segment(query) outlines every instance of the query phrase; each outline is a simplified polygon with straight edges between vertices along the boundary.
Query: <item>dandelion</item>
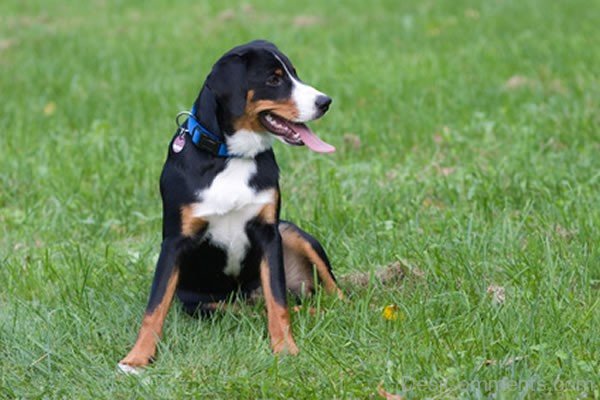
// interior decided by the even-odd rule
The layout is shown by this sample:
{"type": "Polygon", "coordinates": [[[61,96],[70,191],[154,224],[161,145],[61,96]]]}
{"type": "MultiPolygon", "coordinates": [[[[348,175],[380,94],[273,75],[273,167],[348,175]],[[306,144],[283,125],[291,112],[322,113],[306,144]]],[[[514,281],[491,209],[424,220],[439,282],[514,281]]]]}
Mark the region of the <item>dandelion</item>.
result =
{"type": "Polygon", "coordinates": [[[387,305],[383,310],[383,317],[387,320],[394,321],[398,319],[399,315],[399,311],[398,306],[397,306],[393,304],[391,305],[387,305]]]}

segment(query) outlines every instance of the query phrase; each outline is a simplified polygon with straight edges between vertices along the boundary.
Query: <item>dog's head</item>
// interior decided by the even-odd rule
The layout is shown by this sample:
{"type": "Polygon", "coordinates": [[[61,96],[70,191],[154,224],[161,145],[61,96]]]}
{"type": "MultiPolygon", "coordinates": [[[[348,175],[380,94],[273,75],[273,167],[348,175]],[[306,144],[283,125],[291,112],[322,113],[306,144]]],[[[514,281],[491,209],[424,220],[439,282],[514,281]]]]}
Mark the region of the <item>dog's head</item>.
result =
{"type": "Polygon", "coordinates": [[[199,113],[213,112],[215,117],[212,125],[216,124],[224,135],[230,149],[238,153],[255,154],[270,147],[272,136],[290,145],[305,145],[316,152],[333,152],[335,148],[319,139],[304,123],[324,116],[333,100],[321,92],[301,81],[289,59],[271,43],[266,41],[254,41],[247,44],[233,48],[217,61],[207,79],[196,103],[199,113]]]}

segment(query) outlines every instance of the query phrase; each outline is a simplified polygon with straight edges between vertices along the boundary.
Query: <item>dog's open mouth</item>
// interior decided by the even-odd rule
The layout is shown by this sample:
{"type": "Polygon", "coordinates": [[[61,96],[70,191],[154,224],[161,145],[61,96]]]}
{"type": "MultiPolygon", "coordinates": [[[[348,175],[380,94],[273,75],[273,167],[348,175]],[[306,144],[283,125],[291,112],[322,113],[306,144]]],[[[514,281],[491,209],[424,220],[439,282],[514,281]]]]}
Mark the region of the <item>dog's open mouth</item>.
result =
{"type": "Polygon", "coordinates": [[[286,143],[292,145],[300,146],[305,145],[315,152],[326,153],[335,152],[335,147],[323,141],[317,137],[307,125],[290,121],[270,112],[264,112],[259,115],[261,123],[268,131],[286,143]]]}

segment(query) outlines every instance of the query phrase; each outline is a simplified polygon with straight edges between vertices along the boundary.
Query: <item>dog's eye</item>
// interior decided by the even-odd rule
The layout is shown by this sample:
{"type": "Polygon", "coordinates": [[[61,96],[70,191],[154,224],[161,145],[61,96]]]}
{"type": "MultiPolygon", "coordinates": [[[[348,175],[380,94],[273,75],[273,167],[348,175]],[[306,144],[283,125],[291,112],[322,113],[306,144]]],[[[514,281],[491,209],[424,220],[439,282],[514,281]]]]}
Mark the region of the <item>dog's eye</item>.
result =
{"type": "Polygon", "coordinates": [[[278,75],[274,74],[275,75],[272,75],[267,79],[266,84],[269,86],[276,87],[281,85],[283,81],[282,77],[278,75]]]}

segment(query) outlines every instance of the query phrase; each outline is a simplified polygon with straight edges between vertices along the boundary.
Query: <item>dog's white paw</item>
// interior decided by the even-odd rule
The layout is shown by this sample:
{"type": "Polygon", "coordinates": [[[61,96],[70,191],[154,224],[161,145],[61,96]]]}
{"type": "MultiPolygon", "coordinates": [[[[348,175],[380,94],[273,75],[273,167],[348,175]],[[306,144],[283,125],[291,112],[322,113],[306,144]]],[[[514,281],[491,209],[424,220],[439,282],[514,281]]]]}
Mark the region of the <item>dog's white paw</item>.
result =
{"type": "Polygon", "coordinates": [[[141,368],[137,368],[126,364],[120,363],[118,363],[118,369],[123,373],[129,375],[137,375],[141,374],[142,370],[141,368]]]}

